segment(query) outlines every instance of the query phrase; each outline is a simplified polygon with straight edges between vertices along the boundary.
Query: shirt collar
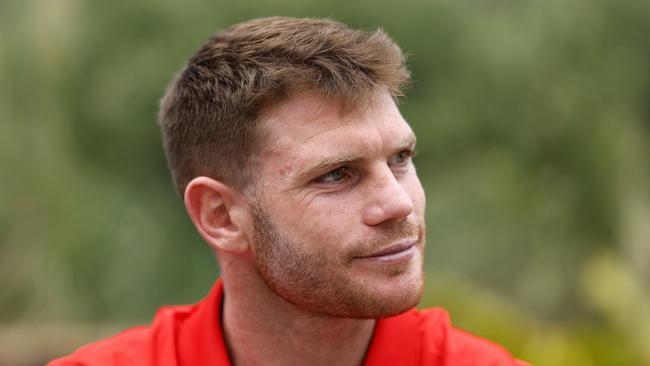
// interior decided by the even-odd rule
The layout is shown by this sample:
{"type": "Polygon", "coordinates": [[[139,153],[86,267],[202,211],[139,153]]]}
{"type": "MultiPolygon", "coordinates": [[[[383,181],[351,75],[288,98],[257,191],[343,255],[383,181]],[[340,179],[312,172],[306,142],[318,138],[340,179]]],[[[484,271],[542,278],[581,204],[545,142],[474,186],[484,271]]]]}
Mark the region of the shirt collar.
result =
{"type": "Polygon", "coordinates": [[[371,342],[368,349],[364,363],[365,366],[376,365],[418,365],[420,352],[421,342],[418,332],[420,320],[415,309],[408,312],[394,316],[378,319],[371,342]]]}
{"type": "MultiPolygon", "coordinates": [[[[224,293],[222,280],[218,279],[207,297],[197,304],[197,310],[188,315],[180,330],[178,339],[179,365],[230,365],[228,354],[222,331],[221,314],[224,293]]],[[[420,320],[415,310],[411,310],[406,313],[377,320],[372,339],[367,352],[364,365],[417,365],[419,361],[421,342],[418,332],[420,320]]]]}
{"type": "Polygon", "coordinates": [[[218,279],[211,290],[208,296],[202,301],[197,304],[197,310],[190,315],[181,328],[178,340],[179,358],[179,365],[183,366],[188,365],[220,365],[229,366],[230,364],[224,338],[222,332],[221,315],[220,317],[224,293],[222,280],[218,279]]]}

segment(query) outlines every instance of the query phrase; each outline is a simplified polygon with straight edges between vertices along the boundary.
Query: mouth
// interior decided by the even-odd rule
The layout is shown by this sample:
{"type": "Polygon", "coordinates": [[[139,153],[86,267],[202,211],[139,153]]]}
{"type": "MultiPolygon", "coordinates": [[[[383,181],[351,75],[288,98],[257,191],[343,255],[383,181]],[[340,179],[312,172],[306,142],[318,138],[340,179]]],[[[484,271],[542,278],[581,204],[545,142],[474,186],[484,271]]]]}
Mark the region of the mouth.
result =
{"type": "Polygon", "coordinates": [[[410,260],[414,253],[418,239],[406,239],[366,255],[358,256],[353,258],[359,260],[386,263],[395,263],[410,260]]]}

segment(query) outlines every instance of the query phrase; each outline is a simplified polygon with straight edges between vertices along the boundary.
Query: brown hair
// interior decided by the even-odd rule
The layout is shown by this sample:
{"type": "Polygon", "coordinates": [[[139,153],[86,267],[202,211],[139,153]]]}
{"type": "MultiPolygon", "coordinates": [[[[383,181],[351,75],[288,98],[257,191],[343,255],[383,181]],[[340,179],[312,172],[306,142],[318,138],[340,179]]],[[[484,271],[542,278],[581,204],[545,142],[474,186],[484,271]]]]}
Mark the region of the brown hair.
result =
{"type": "Polygon", "coordinates": [[[165,152],[175,185],[181,197],[189,181],[199,175],[209,176],[243,191],[251,181],[250,156],[256,152],[261,140],[260,133],[256,129],[261,114],[265,109],[278,104],[294,93],[313,90],[326,98],[337,98],[352,107],[377,90],[385,89],[397,98],[411,79],[405,65],[405,57],[397,45],[381,30],[370,32],[356,31],[332,19],[300,19],[284,17],[270,17],[243,22],[215,34],[196,52],[170,85],[161,102],[159,118],[165,152]]]}

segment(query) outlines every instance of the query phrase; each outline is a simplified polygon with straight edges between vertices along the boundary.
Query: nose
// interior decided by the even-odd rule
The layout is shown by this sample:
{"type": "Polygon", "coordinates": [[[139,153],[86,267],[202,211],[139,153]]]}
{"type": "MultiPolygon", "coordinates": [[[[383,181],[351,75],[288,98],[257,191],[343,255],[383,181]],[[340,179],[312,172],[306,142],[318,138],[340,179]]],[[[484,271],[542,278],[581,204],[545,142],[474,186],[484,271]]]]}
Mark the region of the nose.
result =
{"type": "Polygon", "coordinates": [[[397,179],[389,167],[385,166],[380,172],[369,184],[368,200],[362,211],[363,220],[366,225],[375,226],[387,221],[405,218],[412,213],[414,208],[412,199],[403,185],[397,179]]]}

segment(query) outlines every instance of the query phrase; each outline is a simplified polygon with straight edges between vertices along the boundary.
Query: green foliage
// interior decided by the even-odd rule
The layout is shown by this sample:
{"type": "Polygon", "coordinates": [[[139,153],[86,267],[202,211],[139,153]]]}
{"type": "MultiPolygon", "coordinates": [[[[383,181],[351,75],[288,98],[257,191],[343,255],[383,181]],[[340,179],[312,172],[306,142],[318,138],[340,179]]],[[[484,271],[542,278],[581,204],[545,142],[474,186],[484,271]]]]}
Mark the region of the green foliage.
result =
{"type": "Polygon", "coordinates": [[[168,176],[156,124],[157,102],[175,71],[210,33],[241,20],[265,15],[332,16],[355,27],[371,29],[381,25],[409,53],[415,84],[400,108],[419,136],[417,166],[428,196],[427,305],[444,305],[459,325],[504,344],[518,356],[541,365],[650,365],[647,341],[650,337],[650,169],[647,158],[650,154],[650,2],[630,0],[523,1],[489,0],[380,2],[372,1],[313,3],[284,0],[275,2],[143,1],[12,1],[0,2],[0,254],[0,323],[83,321],[146,321],[160,304],[193,302],[204,294],[219,272],[211,254],[192,228],[168,176]]]}

